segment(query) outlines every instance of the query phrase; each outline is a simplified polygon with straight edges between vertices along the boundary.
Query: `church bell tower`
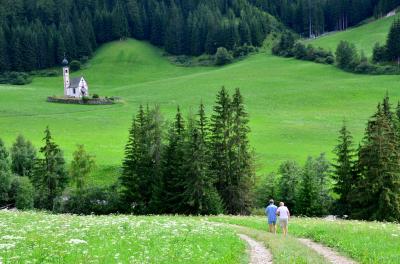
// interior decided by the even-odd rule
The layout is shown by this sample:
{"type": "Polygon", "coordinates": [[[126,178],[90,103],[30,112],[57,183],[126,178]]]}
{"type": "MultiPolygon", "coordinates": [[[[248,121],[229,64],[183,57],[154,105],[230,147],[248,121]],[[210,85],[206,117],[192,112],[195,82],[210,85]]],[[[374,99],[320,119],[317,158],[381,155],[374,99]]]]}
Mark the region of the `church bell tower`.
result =
{"type": "Polygon", "coordinates": [[[64,87],[64,95],[65,97],[68,96],[67,90],[70,86],[70,82],[68,60],[67,60],[64,55],[64,58],[62,62],[63,67],[63,71],[64,87]]]}

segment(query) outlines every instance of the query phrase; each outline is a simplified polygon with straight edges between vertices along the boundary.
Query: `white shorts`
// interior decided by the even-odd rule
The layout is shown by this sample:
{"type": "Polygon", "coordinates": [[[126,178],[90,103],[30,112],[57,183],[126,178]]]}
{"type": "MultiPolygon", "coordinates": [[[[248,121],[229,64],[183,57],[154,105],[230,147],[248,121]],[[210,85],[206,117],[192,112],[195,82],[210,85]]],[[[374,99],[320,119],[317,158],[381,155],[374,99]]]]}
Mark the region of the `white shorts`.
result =
{"type": "Polygon", "coordinates": [[[287,218],[283,218],[281,219],[280,217],[279,222],[280,226],[283,228],[288,226],[288,219],[287,218]]]}

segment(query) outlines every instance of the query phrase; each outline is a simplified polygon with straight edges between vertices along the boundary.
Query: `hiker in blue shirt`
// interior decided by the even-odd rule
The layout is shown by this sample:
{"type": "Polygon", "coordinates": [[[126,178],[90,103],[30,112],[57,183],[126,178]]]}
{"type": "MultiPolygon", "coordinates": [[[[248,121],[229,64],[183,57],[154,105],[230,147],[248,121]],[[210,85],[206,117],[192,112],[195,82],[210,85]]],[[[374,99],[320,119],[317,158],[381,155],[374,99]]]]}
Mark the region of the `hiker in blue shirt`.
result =
{"type": "Polygon", "coordinates": [[[274,200],[271,199],[269,202],[269,206],[267,208],[266,206],[265,212],[268,219],[269,228],[269,232],[276,234],[276,220],[277,220],[276,216],[277,206],[274,205],[274,200]]]}

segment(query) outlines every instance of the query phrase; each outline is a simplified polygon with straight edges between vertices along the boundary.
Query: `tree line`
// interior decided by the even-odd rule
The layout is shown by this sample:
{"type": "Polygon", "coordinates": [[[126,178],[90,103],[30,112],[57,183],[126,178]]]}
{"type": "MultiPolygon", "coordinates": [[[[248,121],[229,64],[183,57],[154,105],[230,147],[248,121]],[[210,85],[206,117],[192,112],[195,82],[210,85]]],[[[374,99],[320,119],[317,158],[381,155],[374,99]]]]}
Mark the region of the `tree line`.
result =
{"type": "Polygon", "coordinates": [[[0,7],[0,73],[6,71],[14,71],[21,72],[47,68],[57,65],[62,61],[64,54],[73,59],[86,60],[100,44],[115,40],[131,37],[141,40],[147,40],[158,47],[164,47],[167,52],[176,55],[184,54],[189,55],[214,54],[220,46],[230,50],[245,45],[260,46],[267,35],[277,24],[271,16],[250,4],[245,0],[230,1],[226,0],[208,0],[204,1],[192,0],[185,1],[167,0],[92,0],[88,1],[66,0],[1,0],[0,7]]]}
{"type": "Polygon", "coordinates": [[[315,37],[327,32],[345,30],[349,27],[354,26],[367,19],[373,16],[378,17],[382,17],[400,5],[400,0],[285,0],[281,1],[269,0],[252,0],[251,2],[279,19],[284,24],[298,33],[305,37],[315,37]]]}
{"type": "Polygon", "coordinates": [[[306,45],[300,40],[298,40],[294,34],[288,31],[283,32],[272,48],[272,54],[285,57],[293,57],[300,60],[312,61],[325,64],[334,64],[339,68],[346,71],[365,74],[400,74],[400,20],[396,19],[391,26],[384,45],[376,43],[373,49],[373,53],[372,58],[368,58],[363,51],[359,52],[354,44],[344,40],[339,42],[336,49],[335,54],[322,48],[317,48],[310,44],[306,45]]]}
{"type": "Polygon", "coordinates": [[[93,156],[86,152],[83,146],[79,145],[73,156],[71,164],[67,167],[62,151],[52,138],[50,130],[45,129],[44,146],[39,149],[40,156],[30,142],[19,136],[10,151],[12,157],[0,140],[0,206],[15,206],[21,209],[35,208],[63,212],[88,214],[92,213],[103,214],[121,212],[140,214],[217,214],[221,213],[238,214],[249,214],[253,200],[252,192],[255,177],[254,160],[248,137],[248,117],[239,88],[231,97],[226,89],[222,88],[219,92],[210,118],[206,116],[204,104],[200,104],[198,113],[185,118],[178,107],[175,119],[167,126],[158,107],[151,108],[141,106],[133,120],[125,150],[125,155],[122,167],[122,173],[117,182],[107,187],[86,186],[87,178],[95,165],[93,156]]]}
{"type": "Polygon", "coordinates": [[[332,164],[327,161],[324,154],[315,158],[309,157],[302,168],[296,161],[290,160],[282,163],[279,168],[278,173],[273,173],[267,176],[266,180],[258,187],[256,194],[258,207],[265,205],[268,199],[273,198],[284,201],[295,214],[309,216],[323,216],[329,214],[335,214],[356,219],[387,221],[400,221],[400,102],[393,111],[387,94],[382,103],[378,104],[376,112],[368,120],[362,141],[357,147],[345,122],[339,132],[338,142],[333,151],[335,158],[332,164]]]}
{"type": "Polygon", "coordinates": [[[196,116],[189,116],[186,121],[179,108],[173,121],[166,134],[162,130],[162,119],[158,108],[149,109],[141,107],[132,124],[129,139],[125,149],[125,158],[123,164],[123,172],[120,179],[123,187],[122,198],[129,211],[141,214],[165,213],[172,214],[215,214],[224,212],[231,214],[248,214],[252,205],[251,192],[255,174],[252,153],[250,149],[248,138],[249,129],[248,124],[248,118],[239,89],[237,89],[232,97],[228,94],[227,89],[223,88],[218,94],[212,117],[208,120],[202,103],[196,116]]]}

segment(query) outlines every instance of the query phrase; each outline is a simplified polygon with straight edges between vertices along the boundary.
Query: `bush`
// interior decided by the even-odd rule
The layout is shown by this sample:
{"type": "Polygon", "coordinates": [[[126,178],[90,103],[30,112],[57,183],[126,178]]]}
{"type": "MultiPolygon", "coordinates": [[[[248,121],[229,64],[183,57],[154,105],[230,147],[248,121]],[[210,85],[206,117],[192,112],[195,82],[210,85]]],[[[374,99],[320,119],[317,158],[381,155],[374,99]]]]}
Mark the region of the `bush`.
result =
{"type": "Polygon", "coordinates": [[[219,47],[215,55],[215,64],[220,66],[223,65],[231,63],[233,59],[232,55],[229,53],[227,49],[223,47],[219,47]]]}
{"type": "Polygon", "coordinates": [[[76,60],[72,60],[74,61],[71,61],[70,66],[70,70],[73,71],[77,71],[81,69],[81,62],[76,60]]]}
{"type": "Polygon", "coordinates": [[[256,51],[258,50],[253,46],[245,44],[244,46],[235,47],[233,51],[233,55],[235,58],[247,56],[247,55],[256,51]]]}
{"type": "Polygon", "coordinates": [[[363,60],[355,67],[354,72],[359,73],[369,74],[373,74],[376,73],[377,70],[377,66],[369,63],[368,61],[363,60]]]}
{"type": "Polygon", "coordinates": [[[374,45],[373,52],[372,61],[375,63],[379,63],[383,62],[388,61],[388,53],[387,48],[384,44],[382,47],[379,43],[377,43],[374,45]]]}
{"type": "Polygon", "coordinates": [[[359,61],[357,52],[354,44],[350,43],[346,41],[341,41],[338,45],[336,51],[336,61],[339,68],[346,70],[354,70],[357,65],[358,65],[358,61],[359,61]]]}
{"type": "Polygon", "coordinates": [[[99,215],[115,213],[119,212],[121,208],[119,200],[119,194],[116,186],[111,186],[109,187],[90,187],[86,188],[81,191],[74,191],[69,195],[65,195],[59,198],[57,202],[56,201],[55,211],[59,213],[87,214],[94,214],[99,215]]]}
{"type": "Polygon", "coordinates": [[[293,54],[296,59],[304,60],[307,56],[307,50],[306,46],[302,43],[297,41],[293,48],[293,54]]]}
{"type": "Polygon", "coordinates": [[[101,97],[97,94],[93,94],[92,98],[94,99],[98,99],[101,97]]]}
{"type": "Polygon", "coordinates": [[[83,102],[87,103],[90,99],[88,96],[83,96],[82,99],[83,102]]]}
{"type": "Polygon", "coordinates": [[[335,60],[334,56],[333,55],[332,53],[331,55],[327,56],[325,60],[326,64],[334,64],[335,60]]]}
{"type": "Polygon", "coordinates": [[[22,177],[18,176],[14,178],[14,179],[11,186],[10,197],[12,197],[12,201],[14,202],[16,208],[21,210],[28,209],[32,209],[34,205],[34,189],[32,184],[29,178],[24,176],[22,177]]]}
{"type": "Polygon", "coordinates": [[[23,85],[31,83],[32,79],[29,74],[22,72],[8,72],[0,75],[0,84],[8,84],[19,85],[23,85]]]}
{"type": "Polygon", "coordinates": [[[55,77],[60,75],[60,72],[55,70],[41,70],[43,71],[39,71],[38,74],[39,76],[44,77],[55,77]]]}
{"type": "Polygon", "coordinates": [[[293,51],[292,51],[294,47],[295,41],[294,35],[290,32],[286,31],[287,32],[283,32],[278,42],[274,45],[272,49],[272,53],[275,55],[286,57],[292,57],[293,55],[293,51]]]}

